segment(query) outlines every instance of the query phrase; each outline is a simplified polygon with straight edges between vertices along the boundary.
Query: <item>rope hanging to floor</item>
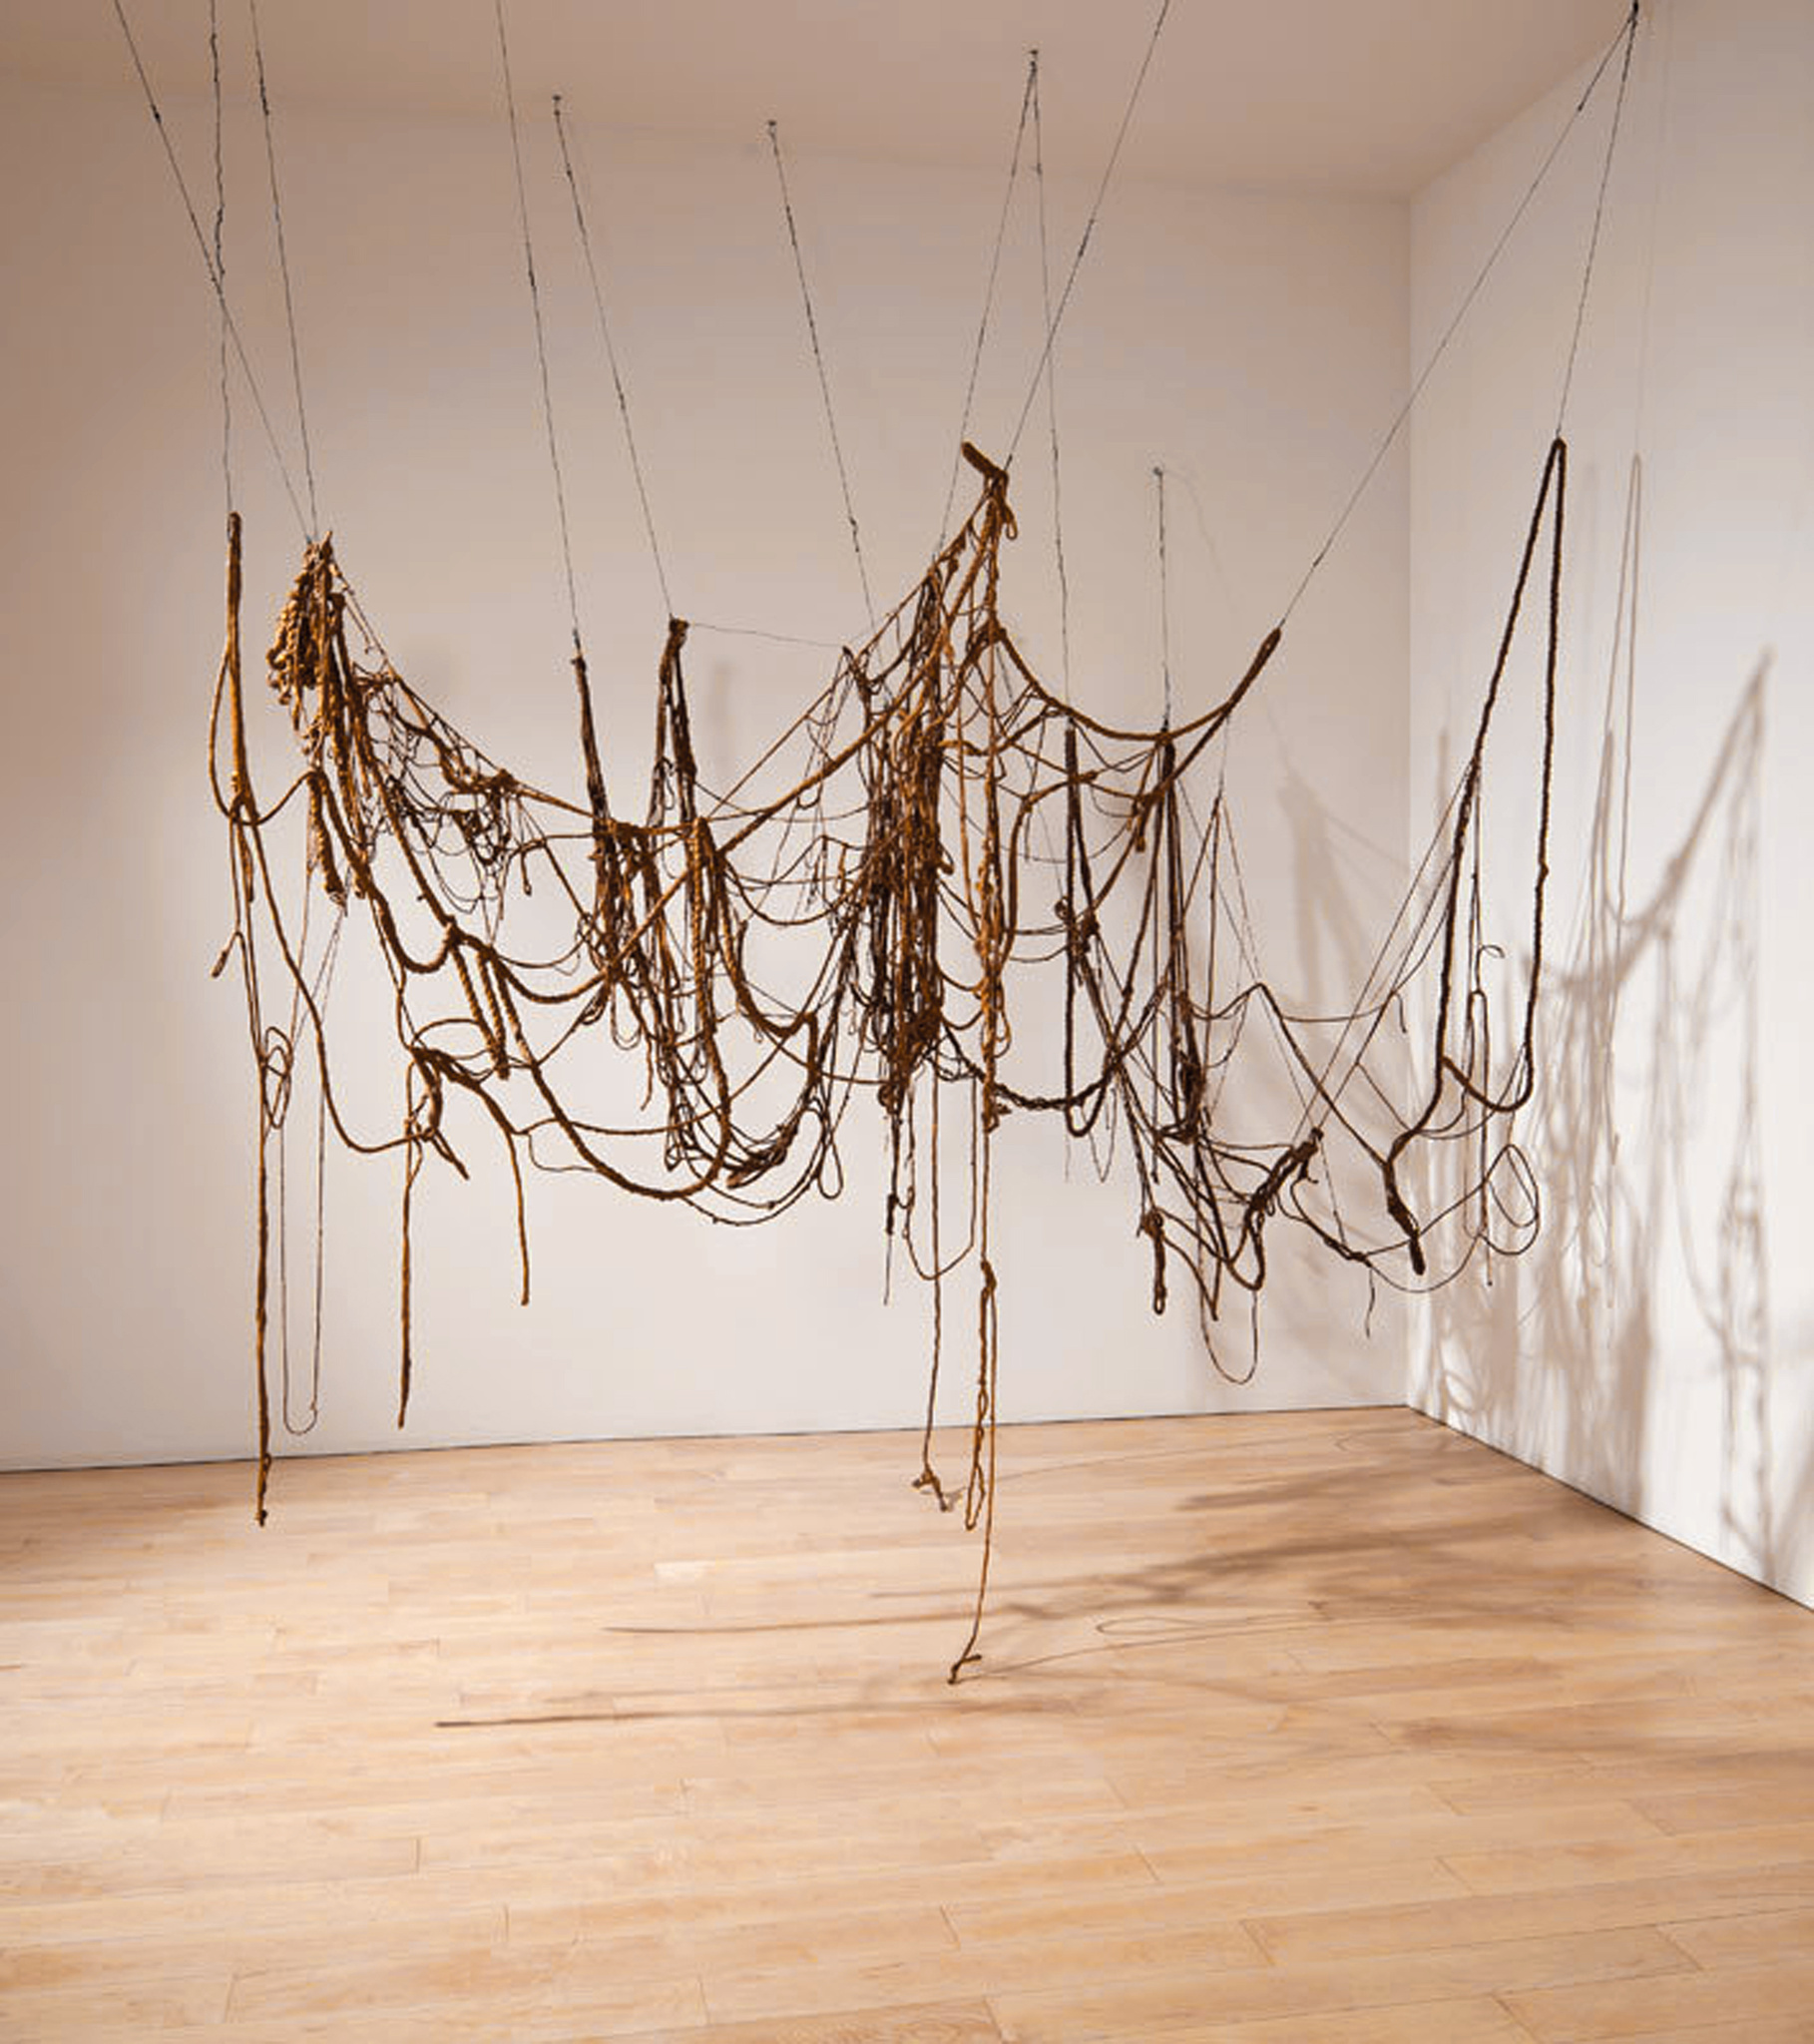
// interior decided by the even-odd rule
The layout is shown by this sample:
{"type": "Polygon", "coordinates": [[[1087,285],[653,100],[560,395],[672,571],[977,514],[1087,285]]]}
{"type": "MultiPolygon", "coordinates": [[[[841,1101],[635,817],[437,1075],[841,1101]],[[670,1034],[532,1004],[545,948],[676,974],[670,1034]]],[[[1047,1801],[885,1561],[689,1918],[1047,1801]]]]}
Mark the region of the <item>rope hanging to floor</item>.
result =
{"type": "MultiPolygon", "coordinates": [[[[534,785],[475,747],[383,655],[315,518],[311,459],[303,559],[265,655],[264,681],[288,716],[298,762],[268,798],[253,785],[243,677],[239,515],[229,513],[226,639],[208,729],[211,782],[229,835],[237,957],[261,1095],[254,1330],[262,1519],[271,1448],[265,1362],[270,1212],[266,1146],[303,1053],[318,1079],[321,1122],[347,1150],[400,1159],[398,1424],[406,1418],[412,1378],[412,1217],[415,1186],[430,1157],[466,1177],[477,1131],[511,1173],[523,1298],[531,1293],[526,1165],[589,1172],[622,1191],[748,1226],[842,1189],[839,1131],[859,1095],[882,1117],[889,1159],[883,1230],[933,1287],[934,1351],[919,1484],[984,1532],[975,1615],[950,1677],[975,1660],[993,1545],[1002,1289],[994,1257],[996,1139],[1010,1116],[1053,1115],[1080,1142],[1112,1135],[1133,1168],[1132,1230],[1149,1245],[1152,1310],[1183,1288],[1216,1364],[1225,1308],[1262,1291],[1272,1230],[1289,1226],[1383,1283],[1444,1283],[1482,1248],[1514,1255],[1535,1238],[1541,1201],[1513,1128],[1534,1087],[1558,674],[1567,450],[1559,427],[1546,458],[1474,736],[1448,808],[1353,1007],[1331,1015],[1293,1013],[1260,975],[1229,802],[1198,766],[1272,663],[1304,583],[1218,703],[1178,722],[1171,703],[1162,469],[1155,469],[1164,710],[1157,729],[1121,729],[1074,708],[1025,658],[1003,614],[1003,547],[1016,533],[1008,467],[964,440],[973,507],[861,644],[841,650],[825,688],[729,789],[708,787],[694,752],[684,664],[688,622],[673,616],[655,673],[653,766],[637,819],[612,801],[589,691],[502,3],[497,27],[572,625],[583,801],[534,785]],[[1504,683],[1535,584],[1543,589],[1529,961],[1509,1032],[1494,1027],[1480,810],[1504,683]],[[403,1099],[393,1128],[368,1133],[344,1112],[325,1009],[325,972],[274,866],[270,828],[294,807],[303,822],[301,895],[360,925],[388,977],[403,1099]],[[965,1481],[948,1490],[930,1457],[946,1285],[961,1272],[974,1278],[974,1401],[965,1481]],[[1421,983],[1432,1015],[1409,1108],[1379,1037],[1421,983]],[[641,1077],[649,1111],[628,1119],[595,1105],[592,1050],[605,1036],[641,1077]],[[1279,1110],[1242,1098],[1252,1039],[1271,1042],[1292,1090],[1279,1110]],[[515,936],[531,891],[560,903],[565,935],[552,946],[515,936]],[[1027,1016],[1063,1016],[1058,1058],[1041,1069],[1027,1016]],[[268,1025],[261,960],[291,1003],[289,1028],[268,1025]],[[955,1229],[942,1203],[955,1145],[965,1213],[955,1229]]],[[[560,108],[561,151],[664,595],[668,587],[560,108]]],[[[771,139],[858,569],[870,592],[776,130],[771,139]]],[[[1109,183],[1106,175],[1056,305],[1013,440],[1026,425],[1109,183]]],[[[190,209],[234,347],[222,270],[190,209]]],[[[1009,190],[1038,90],[1030,69],[1009,190]]]]}

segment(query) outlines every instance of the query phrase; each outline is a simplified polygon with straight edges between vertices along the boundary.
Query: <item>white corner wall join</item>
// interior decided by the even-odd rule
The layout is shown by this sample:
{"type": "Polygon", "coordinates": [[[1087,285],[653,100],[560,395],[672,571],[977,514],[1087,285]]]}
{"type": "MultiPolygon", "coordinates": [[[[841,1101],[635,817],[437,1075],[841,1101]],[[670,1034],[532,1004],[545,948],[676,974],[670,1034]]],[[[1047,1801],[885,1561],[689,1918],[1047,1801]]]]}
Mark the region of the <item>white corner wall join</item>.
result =
{"type": "MultiPolygon", "coordinates": [[[[1537,1051],[1539,1090],[1521,1131],[1545,1206],[1543,1235],[1526,1256],[1477,1270],[1412,1314],[1411,1401],[1800,1601],[1814,1603],[1814,1269],[1798,1249],[1814,1219],[1803,1025],[1814,991],[1813,814],[1801,788],[1814,741],[1814,231],[1813,14],[1778,0],[1661,0],[1646,11],[1568,420],[1572,481],[1550,945],[1537,1051]]],[[[1483,649],[1480,623],[1553,408],[1592,207],[1591,179],[1534,208],[1423,405],[1412,439],[1412,788],[1432,787],[1483,649]]],[[[1413,351],[1429,345],[1476,250],[1497,231],[1573,101],[1566,86],[1422,194],[1413,218],[1413,351]]]]}

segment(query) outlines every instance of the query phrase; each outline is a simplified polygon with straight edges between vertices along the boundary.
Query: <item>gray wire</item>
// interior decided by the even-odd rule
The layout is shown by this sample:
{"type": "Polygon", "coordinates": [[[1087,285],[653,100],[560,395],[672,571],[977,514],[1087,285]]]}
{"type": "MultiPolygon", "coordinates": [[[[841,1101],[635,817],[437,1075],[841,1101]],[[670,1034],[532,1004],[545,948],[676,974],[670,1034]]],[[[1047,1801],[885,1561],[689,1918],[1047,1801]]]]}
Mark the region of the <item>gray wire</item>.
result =
{"type": "Polygon", "coordinates": [[[255,0],[246,0],[250,22],[278,258],[283,292],[292,377],[304,467],[311,539],[319,536],[319,521],[309,432],[304,401],[297,330],[274,148],[271,112],[266,86],[264,59],[255,0]]]}
{"type": "Polygon", "coordinates": [[[1100,214],[1172,1],[1161,0],[1153,27],[1078,248],[1072,261],[1057,309],[1049,323],[1045,341],[1005,459],[1011,462],[1050,359],[1054,344],[1100,214]]]}
{"type": "Polygon", "coordinates": [[[605,350],[621,415],[629,455],[664,604],[671,619],[675,612],[631,417],[627,393],[609,321],[591,240],[567,138],[560,94],[553,95],[554,121],[605,350]]]}
{"type": "Polygon", "coordinates": [[[770,119],[767,128],[781,192],[784,215],[796,270],[832,448],[868,619],[873,629],[876,618],[844,456],[836,424],[825,365],[786,179],[776,121],[770,119]]]}
{"type": "Polygon", "coordinates": [[[1402,430],[1433,371],[1438,365],[1590,100],[1622,38],[1628,42],[1636,27],[1637,7],[1634,0],[1626,22],[1607,47],[1582,95],[1478,272],[1323,543],[1316,552],[1280,617],[1280,627],[1289,619],[1402,430]]]}
{"type": "Polygon", "coordinates": [[[547,348],[535,267],[503,0],[495,0],[495,13],[527,274],[536,341],[546,435],[555,491],[562,554],[575,648],[580,651],[582,643],[566,496],[555,426],[547,348]]]}

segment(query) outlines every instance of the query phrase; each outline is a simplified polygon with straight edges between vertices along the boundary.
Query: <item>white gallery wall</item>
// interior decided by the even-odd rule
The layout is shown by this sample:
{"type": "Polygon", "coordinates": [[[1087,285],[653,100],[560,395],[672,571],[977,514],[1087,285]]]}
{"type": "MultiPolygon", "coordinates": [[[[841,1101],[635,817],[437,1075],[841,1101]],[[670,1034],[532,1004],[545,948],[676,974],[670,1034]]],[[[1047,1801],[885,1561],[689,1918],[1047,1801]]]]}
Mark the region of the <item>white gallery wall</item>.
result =
{"type": "MultiPolygon", "coordinates": [[[[117,91],[0,80],[0,246],[5,255],[0,865],[10,909],[0,1044],[9,1104],[0,1252],[0,1459],[11,1466],[241,1455],[250,1442],[254,1087],[238,995],[208,975],[230,922],[224,831],[209,802],[202,743],[222,624],[224,506],[217,321],[193,242],[123,56],[117,91]]],[[[1402,205],[1186,191],[1127,182],[1114,189],[1056,353],[1071,651],[1064,673],[1044,400],[1019,457],[1005,612],[1044,671],[1092,711],[1154,720],[1161,701],[1152,465],[1169,472],[1170,661],[1180,715],[1216,700],[1270,627],[1404,392],[1409,223],[1402,205]]],[[[883,1304],[881,1146],[860,1102],[846,1127],[844,1198],[738,1233],[562,1177],[531,1182],[535,1302],[518,1307],[508,1175],[488,1151],[470,1187],[431,1167],[417,1198],[416,1389],[407,1434],[394,1430],[398,1166],[329,1159],[320,1419],[299,1450],[691,1431],[912,1425],[923,1403],[928,1303],[903,1274],[883,1304]]],[[[320,516],[393,660],[497,759],[578,795],[567,619],[502,114],[486,120],[287,108],[272,77],[320,516]]],[[[746,632],[694,631],[687,668],[706,774],[725,780],[814,695],[864,618],[760,119],[722,143],[576,126],[656,519],[681,614],[746,632]]],[[[1307,597],[1227,760],[1264,967],[1294,1003],[1338,1001],[1403,887],[1407,742],[1407,471],[1393,457],[1307,597]]],[[[1057,1129],[1016,1118],[999,1151],[1003,1418],[1399,1399],[1404,1327],[1353,1273],[1279,1251],[1255,1381],[1236,1392],[1215,1376],[1185,1310],[1154,1319],[1132,1186],[1065,1155],[1057,1129]]],[[[994,177],[798,154],[790,173],[872,583],[888,602],[909,589],[937,538],[1001,190],[994,177]]],[[[586,634],[620,787],[643,770],[664,618],[545,113],[531,109],[525,143],[586,634]]],[[[227,281],[285,455],[301,470],[258,129],[241,86],[227,118],[227,281]]],[[[299,537],[238,373],[232,374],[232,469],[246,524],[246,639],[254,655],[298,561],[299,537]]],[[[1039,255],[1026,205],[1015,214],[970,432],[1001,452],[1040,354],[1039,255]]],[[[313,1141],[307,1114],[289,1130],[291,1417],[308,1407],[313,1141]]],[[[401,1080],[382,1025],[342,1072],[367,1127],[394,1130],[401,1080]]],[[[211,117],[193,97],[168,106],[171,135],[206,204],[211,117]]],[[[1090,188],[1065,182],[1051,192],[1055,247],[1075,245],[1090,188]]],[[[283,772],[285,724],[266,703],[252,732],[265,783],[283,772]]],[[[961,1344],[947,1368],[952,1416],[969,1401],[961,1344]]]]}
{"type": "MultiPolygon", "coordinates": [[[[1814,1147],[1805,1022],[1814,993],[1814,810],[1806,785],[1814,749],[1814,11],[1802,0],[1658,0],[1644,10],[1568,413],[1571,559],[1564,603],[1548,988],[1539,1017],[1539,1092],[1526,1134],[1546,1227],[1528,1257],[1478,1265],[1413,1323],[1413,1402],[1804,1601],[1814,1600],[1814,1290],[1807,1164],[1814,1147]]],[[[1600,95],[1431,381],[1414,423],[1412,486],[1411,813],[1447,784],[1499,627],[1561,394],[1611,99],[1600,95]]],[[[1555,93],[1426,190],[1413,212],[1412,355],[1423,361],[1576,102],[1586,75],[1555,93]]],[[[1509,862],[1491,909],[1515,970],[1529,951],[1529,800],[1489,822],[1490,850],[1509,862]]],[[[1527,707],[1536,671],[1532,640],[1510,671],[1527,707]]]]}

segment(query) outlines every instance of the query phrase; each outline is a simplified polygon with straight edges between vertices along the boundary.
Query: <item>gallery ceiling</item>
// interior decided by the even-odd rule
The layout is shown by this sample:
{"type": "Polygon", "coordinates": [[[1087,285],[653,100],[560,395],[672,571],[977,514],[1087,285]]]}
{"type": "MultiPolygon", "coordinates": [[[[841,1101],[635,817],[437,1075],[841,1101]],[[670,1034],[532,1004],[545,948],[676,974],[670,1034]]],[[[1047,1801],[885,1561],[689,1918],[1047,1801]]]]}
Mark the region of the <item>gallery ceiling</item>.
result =
{"type": "MultiPolygon", "coordinates": [[[[1055,171],[1092,176],[1105,160],[1149,36],[1157,0],[507,0],[516,89],[527,104],[560,90],[585,121],[759,141],[766,118],[779,118],[791,150],[988,167],[1004,159],[1020,100],[1028,48],[1040,47],[1047,165],[1055,171]]],[[[1173,0],[1123,161],[1123,174],[1182,184],[1390,198],[1408,196],[1614,38],[1622,0],[1173,0]]],[[[259,7],[274,102],[467,114],[499,107],[494,0],[261,0],[259,7]]],[[[0,70],[42,81],[108,89],[132,82],[120,29],[108,0],[8,0],[0,13],[0,70]]],[[[123,0],[158,91],[173,97],[208,89],[208,0],[123,0]]],[[[218,0],[228,76],[248,87],[246,0],[218,0]]]]}

